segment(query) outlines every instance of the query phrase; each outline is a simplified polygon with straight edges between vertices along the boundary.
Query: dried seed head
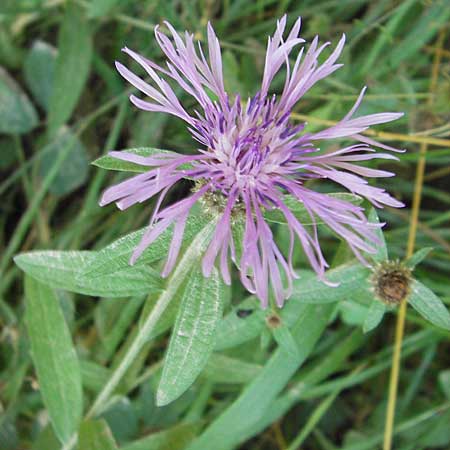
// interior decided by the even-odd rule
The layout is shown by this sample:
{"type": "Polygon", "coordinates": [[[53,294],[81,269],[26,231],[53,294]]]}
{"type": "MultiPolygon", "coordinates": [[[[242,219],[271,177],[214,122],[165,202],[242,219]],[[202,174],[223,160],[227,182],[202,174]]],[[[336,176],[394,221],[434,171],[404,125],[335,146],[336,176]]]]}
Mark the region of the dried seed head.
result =
{"type": "Polygon", "coordinates": [[[406,300],[410,292],[411,276],[411,271],[398,260],[396,261],[386,261],[376,266],[371,277],[371,281],[376,297],[384,303],[388,305],[395,306],[406,300]]]}

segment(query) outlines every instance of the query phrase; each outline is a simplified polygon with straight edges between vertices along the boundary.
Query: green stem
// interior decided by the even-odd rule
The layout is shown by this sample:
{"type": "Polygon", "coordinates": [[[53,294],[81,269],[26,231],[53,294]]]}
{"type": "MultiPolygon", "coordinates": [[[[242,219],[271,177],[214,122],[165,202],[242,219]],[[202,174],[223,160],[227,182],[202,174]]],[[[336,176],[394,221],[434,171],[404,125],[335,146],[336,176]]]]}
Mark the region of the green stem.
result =
{"type": "MultiPolygon", "coordinates": [[[[158,320],[166,309],[181,284],[188,274],[192,267],[194,262],[200,257],[209,241],[216,222],[211,220],[198,234],[186,251],[181,259],[172,275],[168,280],[166,289],[163,291],[156,302],[154,307],[142,325],[119,365],[116,368],[108,381],[98,395],[92,406],[86,414],[86,418],[90,418],[95,416],[100,413],[107,403],[111,395],[147,341],[148,337],[155,326],[158,320]]],[[[71,450],[76,443],[76,436],[73,436],[67,444],[61,450],[71,450]]]]}

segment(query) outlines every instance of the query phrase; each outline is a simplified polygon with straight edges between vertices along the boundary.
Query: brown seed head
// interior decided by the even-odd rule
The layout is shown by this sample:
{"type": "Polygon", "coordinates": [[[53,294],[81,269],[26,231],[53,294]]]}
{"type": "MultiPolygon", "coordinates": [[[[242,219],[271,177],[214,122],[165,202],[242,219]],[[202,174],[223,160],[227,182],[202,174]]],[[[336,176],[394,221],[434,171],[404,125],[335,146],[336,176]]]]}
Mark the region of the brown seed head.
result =
{"type": "Polygon", "coordinates": [[[401,263],[398,261],[386,261],[374,268],[371,280],[375,294],[379,300],[388,305],[394,306],[399,304],[403,301],[406,300],[410,292],[411,276],[411,271],[401,263]]]}

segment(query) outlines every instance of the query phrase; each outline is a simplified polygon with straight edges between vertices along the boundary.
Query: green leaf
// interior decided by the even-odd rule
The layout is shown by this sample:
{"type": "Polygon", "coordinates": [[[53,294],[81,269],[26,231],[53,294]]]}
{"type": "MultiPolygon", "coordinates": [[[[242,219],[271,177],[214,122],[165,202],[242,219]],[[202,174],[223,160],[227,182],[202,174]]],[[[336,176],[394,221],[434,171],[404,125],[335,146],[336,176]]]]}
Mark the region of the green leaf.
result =
{"type": "Polygon", "coordinates": [[[231,448],[235,448],[246,434],[247,430],[253,426],[261,419],[272,403],[309,355],[326,326],[334,309],[334,305],[311,305],[303,304],[291,333],[299,349],[298,357],[287,358],[284,350],[280,349],[276,350],[267,362],[257,377],[244,389],[242,393],[223,413],[218,416],[186,450],[208,449],[221,450],[227,450],[231,448]]]}
{"type": "Polygon", "coordinates": [[[56,56],[57,52],[55,48],[48,44],[40,40],[36,40],[26,56],[23,67],[25,80],[30,90],[38,104],[48,112],[54,80],[54,73],[56,56]]]}
{"type": "Polygon", "coordinates": [[[339,283],[338,287],[331,287],[326,285],[319,279],[315,273],[308,271],[300,272],[300,276],[298,280],[294,280],[293,291],[292,296],[287,305],[289,305],[294,302],[311,303],[329,303],[343,300],[357,291],[368,289],[368,284],[367,279],[369,275],[368,269],[359,264],[350,263],[342,265],[330,270],[326,274],[326,279],[334,283],[339,283]]]}
{"type": "Polygon", "coordinates": [[[104,420],[88,420],[81,424],[79,432],[79,448],[85,450],[116,450],[117,447],[111,432],[107,424],[104,420]]]}
{"type": "Polygon", "coordinates": [[[294,358],[299,356],[299,350],[297,345],[288,327],[282,322],[280,325],[272,329],[272,333],[275,340],[278,344],[288,355],[294,358]]]}
{"type": "Polygon", "coordinates": [[[13,151],[14,148],[17,147],[17,142],[13,136],[5,136],[0,136],[0,171],[4,171],[12,166],[17,164],[18,156],[17,151],[13,151]]]}
{"type": "Polygon", "coordinates": [[[379,325],[382,320],[386,310],[386,307],[381,301],[373,300],[367,312],[366,318],[365,318],[363,326],[363,332],[366,333],[371,331],[379,325]]]}
{"type": "Polygon", "coordinates": [[[249,340],[257,337],[265,326],[265,317],[266,313],[261,308],[260,303],[253,295],[243,301],[229,312],[225,316],[219,323],[216,334],[216,341],[215,350],[221,350],[237,346],[249,340]]]}
{"type": "Polygon", "coordinates": [[[412,305],[415,310],[427,320],[438,327],[450,330],[450,315],[447,309],[441,300],[427,287],[418,281],[413,279],[411,289],[411,293],[407,301],[412,305]]]}
{"type": "Polygon", "coordinates": [[[91,18],[98,18],[106,15],[115,5],[119,3],[119,0],[91,0],[90,4],[88,8],[88,16],[91,18]]]}
{"type": "Polygon", "coordinates": [[[410,32],[398,40],[398,45],[395,45],[389,53],[388,64],[377,64],[377,75],[385,74],[388,71],[392,71],[398,67],[402,61],[407,61],[418,54],[419,50],[437,34],[439,30],[448,20],[450,16],[450,8],[445,7],[445,2],[437,1],[424,8],[421,16],[413,22],[410,22],[410,26],[406,29],[410,32]]]}
{"type": "Polygon", "coordinates": [[[43,429],[33,443],[32,450],[60,450],[61,446],[60,442],[56,436],[50,424],[43,429]]]}
{"type": "Polygon", "coordinates": [[[215,383],[234,384],[242,384],[250,382],[255,378],[262,369],[262,366],[244,361],[240,359],[233,358],[217,353],[213,353],[209,359],[201,376],[215,383]]]}
{"type": "Polygon", "coordinates": [[[404,17],[410,8],[415,5],[416,0],[408,0],[401,2],[385,25],[381,27],[375,41],[371,45],[370,52],[364,56],[364,63],[359,70],[363,77],[373,69],[377,70],[379,64],[374,64],[379,61],[379,56],[382,56],[383,49],[389,47],[395,33],[395,31],[404,19],[404,17]]]}
{"type": "Polygon", "coordinates": [[[447,369],[440,372],[438,378],[439,384],[441,388],[441,389],[448,400],[450,400],[450,369],[447,369]]]}
{"type": "MultiPolygon", "coordinates": [[[[144,228],[120,238],[103,249],[96,254],[96,258],[91,259],[81,272],[79,277],[92,277],[111,274],[111,275],[129,266],[129,262],[132,254],[147,228],[144,228]]],[[[172,225],[160,235],[143,253],[136,263],[134,267],[138,267],[144,264],[149,264],[158,260],[166,257],[172,239],[173,231],[172,225]]],[[[184,232],[183,239],[184,244],[189,243],[211,219],[201,213],[196,215],[191,213],[187,220],[184,232]]]]}
{"type": "MultiPolygon", "coordinates": [[[[294,215],[303,225],[322,224],[323,222],[319,220],[313,222],[303,203],[291,195],[283,195],[283,202],[291,211],[294,215]]],[[[264,212],[264,217],[266,221],[274,223],[286,224],[287,222],[283,212],[277,209],[272,210],[268,210],[264,212]]],[[[349,202],[356,205],[360,204],[362,202],[362,198],[356,195],[348,193],[332,193],[326,195],[333,198],[349,202]]]]}
{"type": "Polygon", "coordinates": [[[123,446],[120,450],[182,450],[192,441],[195,436],[197,429],[199,428],[197,424],[186,423],[182,423],[166,430],[151,434],[148,436],[123,446]]]}
{"type": "MultiPolygon", "coordinates": [[[[147,172],[150,168],[146,166],[118,159],[113,157],[108,154],[101,157],[92,162],[92,164],[100,168],[110,170],[132,172],[140,173],[147,172]]],[[[140,147],[121,150],[124,152],[144,157],[148,157],[159,154],[176,155],[176,153],[171,151],[147,147],[140,147]]],[[[183,164],[178,167],[182,169],[187,169],[192,166],[189,164],[183,164]]]]}
{"type": "MultiPolygon", "coordinates": [[[[184,287],[186,283],[185,281],[174,295],[172,300],[162,314],[152,331],[147,337],[147,340],[151,340],[163,333],[172,327],[176,319],[179,308],[184,287]]],[[[142,328],[143,324],[150,313],[153,309],[158,298],[157,293],[151,293],[146,300],[141,314],[139,320],[139,327],[142,328]]]]}
{"type": "Polygon", "coordinates": [[[409,258],[404,261],[405,265],[412,270],[414,270],[416,266],[422,262],[428,255],[433,249],[433,247],[424,247],[416,252],[409,258]]]}
{"type": "Polygon", "coordinates": [[[63,443],[67,443],[76,431],[81,420],[83,403],[80,366],[75,349],[72,343],[70,334],[58,301],[53,291],[45,285],[26,275],[25,280],[26,312],[26,325],[30,341],[31,351],[44,403],[47,409],[53,426],[58,437],[63,443]]]}
{"type": "MultiPolygon", "coordinates": [[[[375,262],[380,262],[388,260],[388,252],[384,235],[381,228],[375,229],[375,233],[381,244],[376,244],[376,250],[377,250],[375,254],[368,254],[375,262]]],[[[372,208],[369,213],[368,218],[369,222],[374,223],[380,223],[379,218],[375,209],[376,208],[372,208]]]]}
{"type": "Polygon", "coordinates": [[[128,397],[119,395],[115,395],[106,406],[104,411],[101,414],[103,419],[105,419],[113,433],[115,439],[119,442],[124,442],[128,441],[137,434],[139,428],[138,421],[138,410],[128,397]]]}
{"type": "Polygon", "coordinates": [[[222,55],[223,65],[223,75],[225,86],[225,92],[235,93],[242,92],[245,90],[241,82],[240,71],[240,65],[234,53],[229,50],[225,50],[222,55]]]}
{"type": "Polygon", "coordinates": [[[99,392],[104,385],[108,379],[110,375],[110,369],[107,368],[92,361],[86,360],[81,360],[80,363],[82,378],[82,383],[85,388],[90,390],[94,392],[99,392]]]}
{"type": "Polygon", "coordinates": [[[92,51],[92,43],[91,34],[87,23],[83,15],[81,7],[71,1],[67,3],[64,19],[58,35],[58,50],[54,78],[54,84],[50,101],[48,117],[48,125],[49,135],[53,136],[61,126],[67,122],[77,104],[89,74],[92,51]]]}
{"type": "Polygon", "coordinates": [[[52,169],[53,165],[59,154],[64,148],[69,147],[67,155],[60,167],[59,172],[54,179],[49,189],[50,192],[59,196],[65,195],[72,192],[84,184],[88,176],[89,166],[89,160],[86,148],[76,135],[67,127],[63,126],[56,134],[54,140],[45,146],[41,151],[43,155],[40,161],[39,168],[39,173],[43,180],[52,169]]]}
{"type": "Polygon", "coordinates": [[[54,288],[66,290],[92,296],[109,297],[123,297],[146,294],[152,290],[161,288],[161,280],[158,274],[148,266],[133,267],[129,266],[111,275],[89,277],[85,276],[79,276],[80,272],[92,258],[96,258],[96,253],[87,251],[36,251],[17,255],[14,259],[16,263],[22,270],[40,281],[49,285],[54,288]]]}
{"type": "MultiPolygon", "coordinates": [[[[330,303],[344,300],[352,297],[355,293],[367,291],[368,285],[367,279],[369,275],[368,269],[358,264],[350,264],[341,265],[328,271],[326,275],[328,280],[341,283],[336,287],[328,286],[318,279],[316,274],[311,271],[299,271],[299,279],[294,280],[293,294],[280,312],[281,319],[289,327],[294,324],[305,303],[330,303]]],[[[221,350],[237,346],[258,336],[266,326],[265,318],[266,314],[261,308],[258,300],[254,297],[249,297],[229,312],[219,324],[217,332],[216,350],[221,350]],[[245,317],[241,316],[243,310],[245,317]]]]}
{"type": "Polygon", "coordinates": [[[38,123],[38,117],[35,109],[26,95],[15,81],[0,66],[0,133],[11,134],[23,134],[27,133],[36,127],[38,123]]]}
{"type": "Polygon", "coordinates": [[[362,326],[368,313],[368,307],[356,301],[350,300],[344,300],[339,303],[339,312],[341,313],[341,317],[344,323],[351,325],[362,326]]]}
{"type": "Polygon", "coordinates": [[[198,376],[206,364],[214,346],[216,327],[222,315],[224,299],[218,272],[215,268],[209,278],[204,277],[200,268],[194,268],[185,289],[166,355],[162,374],[157,393],[157,405],[162,406],[167,404],[179,397],[188,389],[198,376]]]}

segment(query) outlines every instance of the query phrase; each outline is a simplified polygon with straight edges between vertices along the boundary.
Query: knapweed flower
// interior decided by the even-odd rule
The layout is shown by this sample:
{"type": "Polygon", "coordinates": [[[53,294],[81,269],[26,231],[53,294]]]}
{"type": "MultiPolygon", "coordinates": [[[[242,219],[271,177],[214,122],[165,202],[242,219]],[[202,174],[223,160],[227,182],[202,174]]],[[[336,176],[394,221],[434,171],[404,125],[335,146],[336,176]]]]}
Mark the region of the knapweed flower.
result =
{"type": "Polygon", "coordinates": [[[189,32],[181,36],[166,22],[171,38],[155,28],[156,40],[167,59],[166,65],[162,67],[127,48],[123,50],[143,68],[149,77],[147,82],[118,62],[116,66],[121,75],[146,96],[146,101],[131,94],[130,101],[141,110],[168,113],[185,121],[192,136],[201,145],[195,154],[162,153],[146,158],[125,151],[109,153],[115,158],[147,166],[150,170],[106,190],[101,200],[101,206],[114,201],[121,210],[159,195],[150,225],[132,256],[131,264],[170,226],[174,226],[173,237],[163,275],[167,276],[174,267],[181,245],[186,220],[193,205],[200,200],[213,196],[221,198],[223,207],[211,242],[202,259],[203,274],[209,276],[217,258],[224,282],[230,283],[228,260],[230,255],[239,270],[241,280],[246,289],[259,297],[263,307],[267,306],[270,288],[279,307],[290,294],[295,273],[291,262],[295,238],[299,240],[312,267],[322,280],[328,265],[322,254],[318,239],[316,222],[324,222],[347,242],[357,257],[363,260],[362,252],[374,252],[377,241],[375,230],[381,224],[369,223],[362,208],[349,202],[307,189],[304,182],[313,178],[330,180],[343,186],[351,192],[367,199],[375,206],[387,205],[397,207],[403,206],[382,189],[368,184],[365,177],[387,177],[395,174],[360,166],[356,162],[377,159],[397,159],[389,153],[376,152],[373,147],[395,150],[361,135],[369,126],[395,120],[403,114],[383,113],[354,117],[364,95],[364,88],[350,111],[337,124],[318,132],[310,133],[305,130],[305,124],[292,124],[291,113],[299,100],[315,83],[331,74],[342,65],[336,62],[344,46],[345,35],[323,64],[317,60],[329,43],[320,45],[316,36],[305,52],[300,34],[300,17],[285,37],[286,16],[278,21],[274,35],[268,41],[261,89],[244,103],[238,93],[232,97],[225,91],[220,46],[211,24],[207,28],[207,55],[189,32]],[[283,256],[263,213],[274,208],[284,215],[290,237],[290,252],[283,256]],[[160,207],[171,186],[184,178],[194,179],[196,185],[190,196],[165,208],[160,207]],[[308,231],[282,200],[287,193],[302,203],[311,217],[312,231],[308,231]],[[237,213],[242,216],[244,223],[242,250],[238,259],[232,233],[232,220],[237,213]],[[191,114],[182,105],[168,81],[177,84],[197,102],[198,108],[191,114]],[[325,154],[319,147],[321,141],[347,137],[353,144],[325,154]],[[268,93],[271,82],[284,65],[287,79],[279,96],[268,93]],[[301,48],[292,64],[289,57],[295,47],[301,48]]]}

